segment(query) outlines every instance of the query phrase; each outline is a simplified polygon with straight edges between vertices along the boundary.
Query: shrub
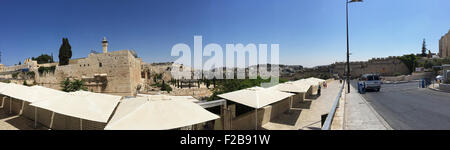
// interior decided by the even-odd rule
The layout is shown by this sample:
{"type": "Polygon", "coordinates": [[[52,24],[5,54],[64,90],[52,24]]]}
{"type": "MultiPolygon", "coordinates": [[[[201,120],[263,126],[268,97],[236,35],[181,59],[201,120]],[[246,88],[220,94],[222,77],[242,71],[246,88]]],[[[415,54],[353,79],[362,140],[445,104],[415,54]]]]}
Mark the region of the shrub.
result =
{"type": "Polygon", "coordinates": [[[72,82],[70,79],[66,78],[65,80],[60,83],[62,88],[62,91],[69,92],[73,92],[81,90],[87,91],[87,87],[84,86],[84,80],[80,80],[74,79],[72,82]]]}
{"type": "Polygon", "coordinates": [[[12,76],[12,78],[17,79],[19,72],[15,73],[13,73],[12,76]]]}
{"type": "Polygon", "coordinates": [[[55,72],[56,66],[52,66],[50,67],[39,67],[38,70],[39,74],[48,73],[50,72],[53,73],[55,72]]]}

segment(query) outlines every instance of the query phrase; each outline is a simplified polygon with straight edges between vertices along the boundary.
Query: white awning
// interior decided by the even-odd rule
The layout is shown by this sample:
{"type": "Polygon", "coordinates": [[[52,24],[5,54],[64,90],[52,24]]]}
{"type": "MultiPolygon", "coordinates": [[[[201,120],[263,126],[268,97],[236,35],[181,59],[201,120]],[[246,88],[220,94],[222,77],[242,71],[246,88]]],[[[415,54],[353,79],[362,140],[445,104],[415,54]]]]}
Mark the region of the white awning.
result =
{"type": "Polygon", "coordinates": [[[4,87],[0,93],[7,96],[17,99],[22,100],[28,102],[34,102],[39,100],[43,100],[44,99],[40,99],[41,94],[46,94],[46,92],[44,91],[40,91],[34,90],[30,87],[25,86],[17,84],[11,83],[8,84],[4,86],[4,87]]]}
{"type": "Polygon", "coordinates": [[[106,123],[116,107],[120,100],[120,96],[115,96],[103,94],[93,93],[89,94],[80,92],[75,92],[73,93],[68,93],[64,96],[59,98],[36,102],[31,104],[33,106],[49,110],[58,113],[65,115],[79,118],[94,121],[106,123]]]}
{"type": "Polygon", "coordinates": [[[161,99],[168,100],[173,100],[178,99],[188,101],[195,102],[199,102],[199,100],[194,98],[195,97],[189,96],[180,96],[164,95],[156,95],[140,94],[136,94],[140,97],[148,97],[151,101],[152,99],[155,100],[163,100],[161,99]]]}
{"type": "Polygon", "coordinates": [[[325,82],[326,80],[321,79],[313,77],[308,78],[306,79],[309,80],[317,82],[325,82]]]}
{"type": "Polygon", "coordinates": [[[272,89],[284,92],[299,93],[306,93],[309,89],[312,86],[309,84],[296,84],[293,82],[287,82],[283,83],[276,85],[272,87],[269,87],[272,89]]]}
{"type": "Polygon", "coordinates": [[[192,102],[180,99],[161,99],[157,100],[157,97],[153,97],[153,101],[148,98],[150,97],[140,97],[136,98],[124,99],[120,104],[111,120],[105,128],[105,130],[163,130],[179,128],[204,122],[220,118],[220,117],[206,110],[197,104],[192,102]]]}
{"type": "Polygon", "coordinates": [[[294,81],[294,84],[301,85],[305,85],[316,86],[320,85],[318,84],[320,83],[313,80],[306,79],[302,79],[300,80],[294,81]]]}
{"type": "Polygon", "coordinates": [[[293,95],[295,95],[294,94],[283,92],[268,88],[256,87],[251,87],[253,88],[249,88],[232,92],[218,95],[219,97],[245,105],[254,108],[258,108],[258,109],[267,105],[277,102],[293,95]]]}
{"type": "Polygon", "coordinates": [[[11,86],[11,84],[0,82],[0,94],[4,94],[2,92],[7,89],[11,86]]]}

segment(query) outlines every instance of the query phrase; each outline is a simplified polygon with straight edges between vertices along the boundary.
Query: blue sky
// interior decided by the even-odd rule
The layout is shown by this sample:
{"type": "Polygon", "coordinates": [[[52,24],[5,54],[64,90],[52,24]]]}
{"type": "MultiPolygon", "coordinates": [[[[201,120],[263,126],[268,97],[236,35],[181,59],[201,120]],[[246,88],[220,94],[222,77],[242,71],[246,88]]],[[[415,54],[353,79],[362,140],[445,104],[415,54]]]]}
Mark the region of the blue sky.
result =
{"type": "MultiPolygon", "coordinates": [[[[177,57],[171,57],[170,52],[173,45],[179,43],[193,44],[193,35],[203,35],[203,44],[214,43],[222,44],[223,49],[229,43],[280,44],[280,62],[286,64],[297,64],[307,66],[323,65],[345,60],[346,43],[345,24],[345,0],[188,0],[147,0],[143,1],[133,0],[60,0],[0,0],[0,50],[2,54],[2,64],[13,65],[26,58],[39,55],[43,53],[53,53],[57,62],[58,51],[63,37],[68,37],[73,51],[73,58],[86,57],[91,50],[101,51],[101,40],[105,35],[109,41],[110,50],[134,49],[145,62],[153,62],[174,61],[177,57]]],[[[438,52],[438,41],[450,28],[450,0],[366,0],[362,3],[350,3],[350,28],[351,60],[366,60],[373,57],[381,57],[414,53],[419,53],[421,49],[422,39],[426,38],[428,47],[434,52],[438,52]]]]}

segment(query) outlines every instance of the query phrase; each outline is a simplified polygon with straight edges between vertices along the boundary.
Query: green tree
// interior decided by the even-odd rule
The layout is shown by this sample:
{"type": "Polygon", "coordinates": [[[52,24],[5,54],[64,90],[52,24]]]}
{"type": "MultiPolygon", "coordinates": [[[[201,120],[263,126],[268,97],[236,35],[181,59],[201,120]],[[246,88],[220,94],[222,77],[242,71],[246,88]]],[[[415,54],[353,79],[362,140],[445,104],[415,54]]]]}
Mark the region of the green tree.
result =
{"type": "Polygon", "coordinates": [[[422,50],[421,56],[424,57],[428,56],[427,55],[426,53],[427,49],[426,47],[426,43],[425,39],[423,39],[422,50]]]}
{"type": "Polygon", "coordinates": [[[59,50],[59,65],[68,65],[69,63],[69,61],[72,56],[72,54],[71,47],[67,38],[63,38],[62,42],[63,42],[59,50]]]}
{"type": "Polygon", "coordinates": [[[417,60],[418,60],[417,56],[413,54],[408,54],[410,55],[404,55],[398,58],[399,59],[408,67],[410,73],[412,73],[413,72],[415,68],[418,64],[417,60]]]}
{"type": "Polygon", "coordinates": [[[37,61],[38,64],[53,63],[54,62],[53,57],[46,54],[42,54],[36,58],[32,57],[32,61],[33,60],[37,61]]]}

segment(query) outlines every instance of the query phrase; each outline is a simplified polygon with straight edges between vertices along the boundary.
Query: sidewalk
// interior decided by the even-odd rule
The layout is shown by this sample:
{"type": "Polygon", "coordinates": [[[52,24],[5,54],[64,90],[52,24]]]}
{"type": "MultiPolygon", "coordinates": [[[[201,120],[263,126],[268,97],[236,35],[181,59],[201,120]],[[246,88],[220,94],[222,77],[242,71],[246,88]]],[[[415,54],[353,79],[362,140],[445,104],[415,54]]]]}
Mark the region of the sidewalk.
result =
{"type": "Polygon", "coordinates": [[[307,99],[301,103],[294,103],[293,107],[289,113],[286,113],[274,119],[267,123],[262,126],[264,129],[273,130],[321,130],[321,115],[325,114],[329,112],[338,93],[341,86],[338,81],[332,81],[328,83],[328,88],[322,88],[321,96],[316,99],[307,99]]]}
{"type": "Polygon", "coordinates": [[[346,94],[345,104],[344,123],[344,130],[393,130],[386,122],[372,107],[357,91],[352,85],[351,87],[352,93],[346,94]]]}

